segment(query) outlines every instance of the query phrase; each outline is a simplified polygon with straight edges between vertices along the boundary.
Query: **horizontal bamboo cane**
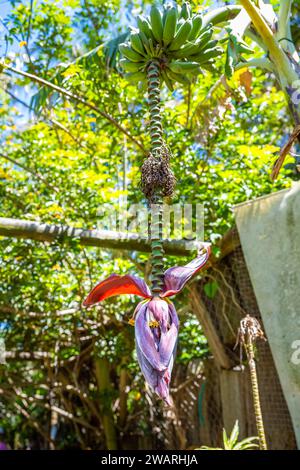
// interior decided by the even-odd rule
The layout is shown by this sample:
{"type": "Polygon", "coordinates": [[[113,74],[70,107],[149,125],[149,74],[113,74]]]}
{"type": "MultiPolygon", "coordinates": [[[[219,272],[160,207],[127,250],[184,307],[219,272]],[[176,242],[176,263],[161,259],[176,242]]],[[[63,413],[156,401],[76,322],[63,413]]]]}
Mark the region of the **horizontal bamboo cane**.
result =
{"type": "MultiPolygon", "coordinates": [[[[86,246],[91,246],[110,249],[126,250],[130,250],[142,252],[151,252],[150,242],[147,238],[143,238],[138,234],[104,230],[90,230],[72,227],[64,225],[53,225],[26,220],[7,218],[0,218],[0,236],[13,237],[24,239],[30,239],[44,242],[79,240],[80,244],[86,246]]],[[[170,255],[187,256],[196,251],[199,247],[199,242],[195,241],[167,239],[163,242],[165,253],[170,255]]]]}

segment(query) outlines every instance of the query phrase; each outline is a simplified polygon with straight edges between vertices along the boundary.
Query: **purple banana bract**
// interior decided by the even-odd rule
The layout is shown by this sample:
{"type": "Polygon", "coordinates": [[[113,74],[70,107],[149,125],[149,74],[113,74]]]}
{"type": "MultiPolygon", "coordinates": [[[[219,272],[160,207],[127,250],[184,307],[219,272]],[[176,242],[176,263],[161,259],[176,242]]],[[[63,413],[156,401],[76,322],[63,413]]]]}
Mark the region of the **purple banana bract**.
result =
{"type": "Polygon", "coordinates": [[[95,286],[82,304],[87,307],[95,304],[109,297],[124,294],[133,294],[145,298],[137,306],[130,322],[135,325],[135,334],[137,357],[142,371],[146,381],[149,385],[167,404],[171,405],[169,391],[171,375],[176,352],[179,324],[178,318],[174,304],[167,298],[180,292],[188,281],[207,263],[210,253],[210,248],[209,244],[203,244],[196,258],[185,266],[176,266],[169,269],[164,273],[164,285],[162,291],[159,295],[153,296],[149,288],[143,279],[129,274],[121,276],[113,274],[95,286]]]}

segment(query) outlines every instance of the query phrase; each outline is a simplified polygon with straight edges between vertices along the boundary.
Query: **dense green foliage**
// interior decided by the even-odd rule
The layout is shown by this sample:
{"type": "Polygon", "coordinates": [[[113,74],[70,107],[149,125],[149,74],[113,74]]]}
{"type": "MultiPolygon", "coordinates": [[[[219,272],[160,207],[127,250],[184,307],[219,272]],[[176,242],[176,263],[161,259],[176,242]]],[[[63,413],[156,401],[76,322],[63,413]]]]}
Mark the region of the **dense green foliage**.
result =
{"type": "MultiPolygon", "coordinates": [[[[109,68],[104,43],[127,30],[137,13],[149,8],[150,2],[123,2],[116,0],[18,1],[10,0],[11,8],[3,22],[1,56],[10,54],[12,64],[83,96],[86,102],[101,109],[102,114],[86,105],[48,91],[28,78],[9,72],[1,75],[1,86],[0,216],[90,228],[101,227],[103,207],[107,204],[118,211],[120,197],[126,196],[129,203],[144,202],[139,186],[139,170],[144,154],[137,142],[148,149],[146,100],[145,89],[128,83],[116,68],[109,68]],[[134,140],[121,132],[114,121],[125,127],[134,140]],[[91,50],[91,54],[75,60],[91,50]],[[112,116],[109,121],[102,113],[112,116]]],[[[120,447],[135,446],[132,440],[151,435],[151,412],[143,381],[136,362],[132,328],[127,324],[135,304],[130,298],[113,299],[87,311],[80,308],[83,298],[95,282],[114,272],[147,275],[149,268],[145,254],[84,248],[77,243],[58,242],[52,244],[0,237],[0,321],[6,347],[15,357],[0,366],[0,421],[7,431],[11,445],[23,447],[28,444],[39,446],[97,448],[106,447],[107,437],[103,433],[103,416],[107,416],[116,427],[120,447]],[[98,360],[104,360],[109,384],[102,390],[97,379],[98,360]],[[59,425],[55,442],[49,442],[51,420],[59,425]],[[31,361],[25,360],[19,353],[31,353],[31,361]]],[[[232,208],[236,204],[290,186],[292,177],[298,178],[294,159],[274,184],[268,174],[291,125],[284,96],[271,75],[255,70],[240,69],[230,80],[219,79],[224,71],[225,54],[216,61],[216,71],[203,74],[187,87],[179,85],[172,94],[164,85],[162,90],[165,137],[172,151],[172,168],[178,181],[173,203],[203,203],[205,214],[205,239],[215,243],[233,224],[232,208]]],[[[187,293],[176,300],[181,321],[178,363],[208,355],[208,347],[200,326],[187,305],[187,293]]],[[[210,1],[192,1],[195,11],[208,10],[210,1]]],[[[174,264],[174,259],[166,258],[166,265],[174,264]]]]}

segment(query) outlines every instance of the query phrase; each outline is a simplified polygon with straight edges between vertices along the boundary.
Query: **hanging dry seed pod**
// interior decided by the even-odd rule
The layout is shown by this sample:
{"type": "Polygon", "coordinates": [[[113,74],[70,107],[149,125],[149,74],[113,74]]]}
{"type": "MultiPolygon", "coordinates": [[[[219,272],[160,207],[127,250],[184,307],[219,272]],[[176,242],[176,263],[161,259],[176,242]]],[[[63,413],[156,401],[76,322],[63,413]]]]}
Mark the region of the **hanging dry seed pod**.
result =
{"type": "Polygon", "coordinates": [[[171,155],[170,151],[164,143],[163,143],[162,147],[154,152],[149,154],[149,156],[145,159],[141,169],[141,187],[144,194],[150,203],[154,202],[153,199],[154,194],[159,190],[161,191],[163,197],[171,197],[173,194],[176,182],[175,177],[169,165],[171,155]]]}

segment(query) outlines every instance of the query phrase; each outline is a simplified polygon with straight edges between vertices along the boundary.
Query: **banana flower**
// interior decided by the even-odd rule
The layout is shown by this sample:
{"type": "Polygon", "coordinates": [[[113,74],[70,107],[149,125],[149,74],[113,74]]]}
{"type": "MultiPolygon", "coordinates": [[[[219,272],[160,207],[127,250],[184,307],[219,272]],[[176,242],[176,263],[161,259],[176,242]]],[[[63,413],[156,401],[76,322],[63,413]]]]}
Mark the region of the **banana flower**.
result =
{"type": "Polygon", "coordinates": [[[129,323],[135,326],[135,335],[136,349],[138,361],[146,381],[149,385],[167,404],[171,405],[169,390],[171,375],[176,352],[179,324],[177,313],[173,303],[168,298],[180,292],[188,281],[207,263],[210,253],[210,244],[202,244],[197,257],[185,266],[177,266],[169,268],[164,274],[164,283],[161,293],[153,295],[144,280],[136,276],[128,274],[122,276],[113,274],[96,285],[89,294],[83,303],[85,307],[91,306],[109,297],[124,294],[133,294],[145,299],[138,304],[129,323]]]}

